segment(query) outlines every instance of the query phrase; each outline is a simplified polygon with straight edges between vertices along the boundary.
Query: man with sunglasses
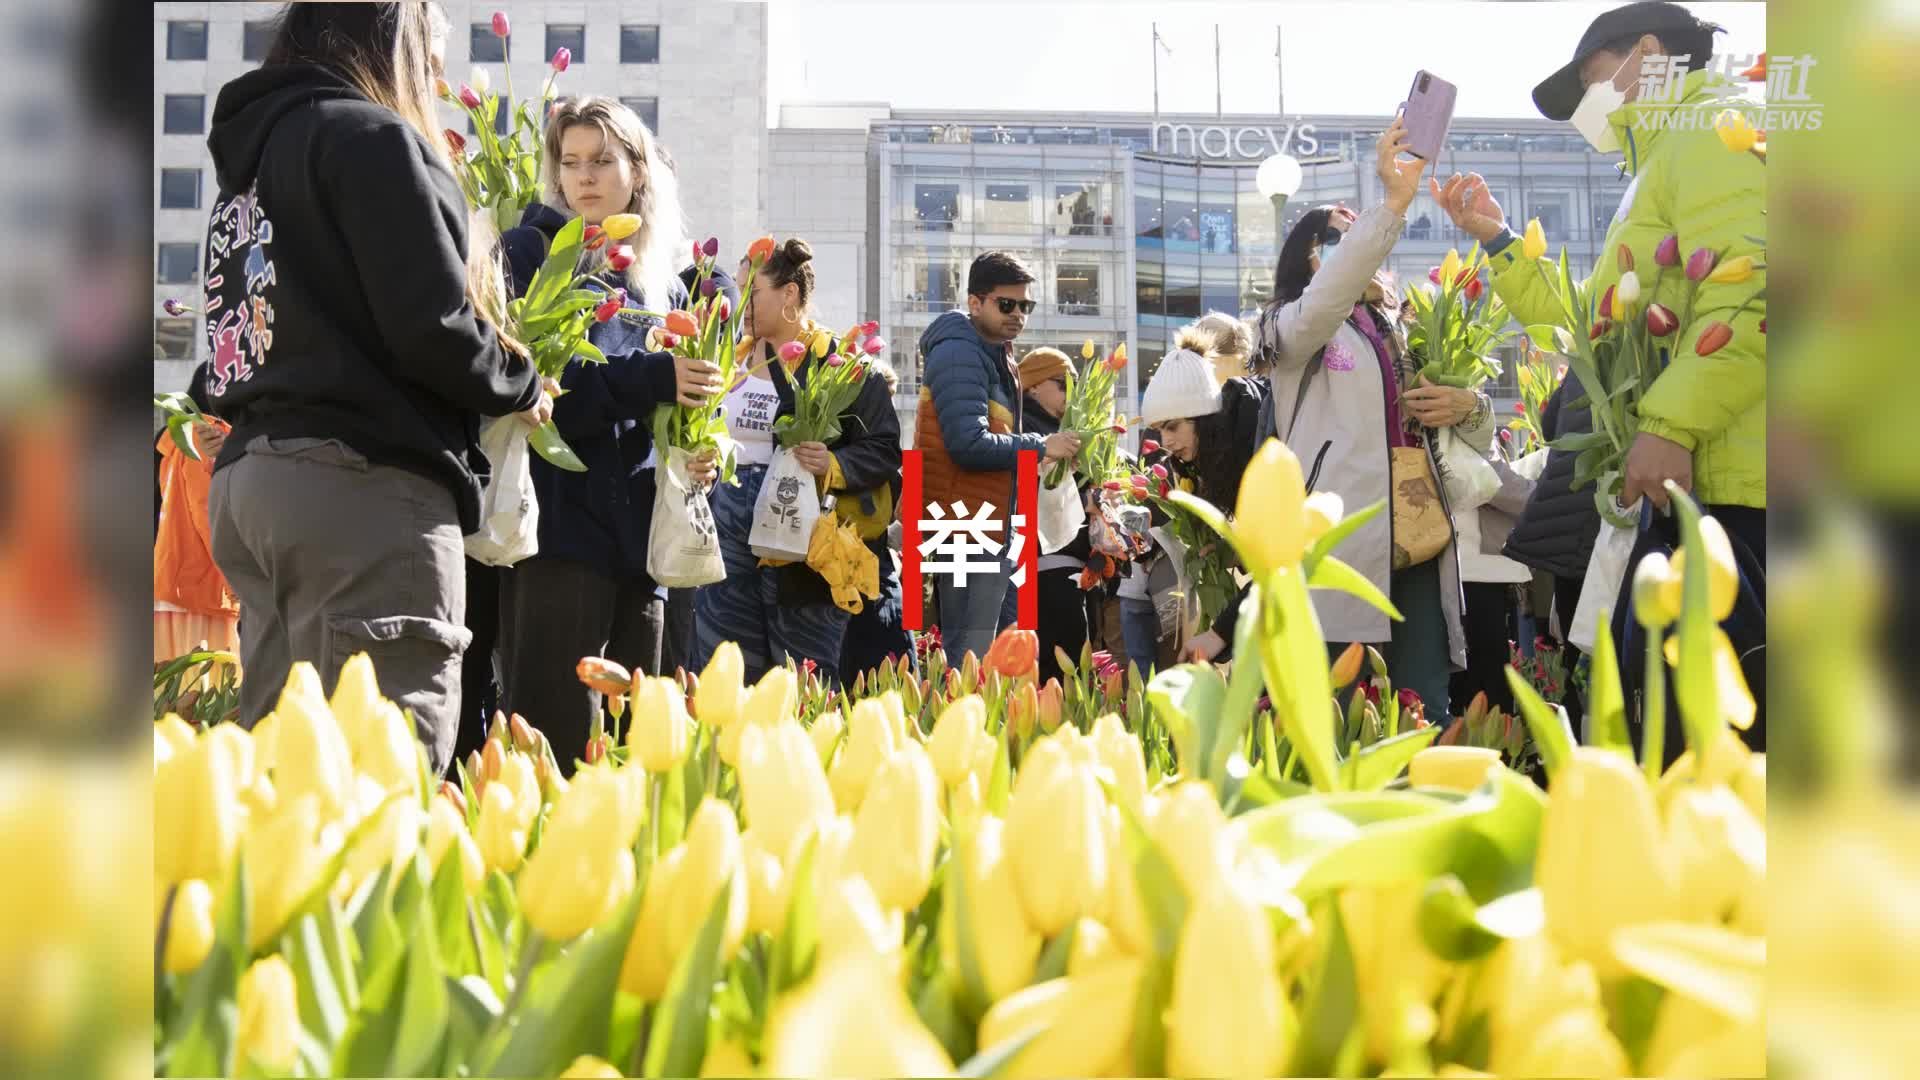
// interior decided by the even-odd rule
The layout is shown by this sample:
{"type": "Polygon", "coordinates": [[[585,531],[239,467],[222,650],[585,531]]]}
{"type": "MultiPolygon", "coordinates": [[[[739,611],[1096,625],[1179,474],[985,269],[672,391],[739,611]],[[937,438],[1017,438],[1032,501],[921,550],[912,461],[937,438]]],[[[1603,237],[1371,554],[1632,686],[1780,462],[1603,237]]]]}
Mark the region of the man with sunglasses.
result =
{"type": "MultiPolygon", "coordinates": [[[[1036,304],[1031,295],[1035,274],[1014,255],[993,250],[976,257],[969,270],[967,310],[944,313],[930,325],[920,340],[924,369],[916,422],[916,448],[921,451],[924,501],[948,507],[960,501],[970,514],[983,503],[992,503],[1002,524],[1010,522],[1015,493],[1014,470],[1020,450],[1035,450],[1046,463],[1071,457],[1080,447],[1079,435],[1064,432],[1046,436],[1025,432],[1017,407],[1019,384],[1014,365],[1012,343],[1021,334],[1036,304]]],[[[1010,579],[1010,567],[996,576],[969,575],[965,588],[949,575],[936,577],[940,629],[949,663],[958,667],[967,651],[983,656],[993,638],[1010,579]]]]}

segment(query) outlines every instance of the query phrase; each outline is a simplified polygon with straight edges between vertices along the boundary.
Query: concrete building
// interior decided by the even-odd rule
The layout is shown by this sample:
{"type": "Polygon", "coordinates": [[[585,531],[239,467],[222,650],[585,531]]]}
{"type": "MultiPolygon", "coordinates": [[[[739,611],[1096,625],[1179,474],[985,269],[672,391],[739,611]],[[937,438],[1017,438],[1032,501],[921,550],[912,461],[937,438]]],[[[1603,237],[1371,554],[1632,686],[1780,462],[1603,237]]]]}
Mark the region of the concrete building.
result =
{"type": "MultiPolygon", "coordinates": [[[[449,81],[459,85],[477,62],[488,68],[495,90],[505,88],[506,74],[490,24],[492,12],[503,9],[512,21],[512,78],[520,94],[537,93],[550,56],[564,44],[574,60],[558,84],[562,94],[599,94],[623,99],[647,121],[675,158],[689,234],[742,244],[764,226],[767,186],[767,18],[765,4],[719,0],[687,5],[643,0],[441,0],[451,24],[445,60],[449,81]]],[[[198,305],[206,215],[218,189],[204,140],[220,87],[258,64],[267,47],[277,3],[162,2],[154,4],[155,110],[155,385],[158,390],[180,389],[207,349],[198,320],[165,318],[158,305],[169,296],[198,305]]],[[[456,108],[440,106],[448,127],[466,125],[456,108]]]]}
{"type": "MultiPolygon", "coordinates": [[[[897,407],[910,444],[920,372],[919,335],[940,312],[964,306],[965,275],[974,255],[994,247],[1018,252],[1037,270],[1039,306],[1018,346],[1055,345],[1074,355],[1088,337],[1104,350],[1124,339],[1132,358],[1119,405],[1129,415],[1178,328],[1210,310],[1249,315],[1269,298],[1279,238],[1312,206],[1339,201],[1360,210],[1379,199],[1372,149],[1389,116],[1195,117],[1118,113],[901,111],[876,103],[783,105],[769,160],[776,187],[767,225],[775,234],[831,237],[833,251],[865,231],[860,310],[836,310],[843,293],[836,287],[826,313],[835,325],[866,317],[882,322],[901,381],[897,407]],[[1261,161],[1283,151],[1303,163],[1303,183],[1280,208],[1257,190],[1254,176],[1261,161]]],[[[1539,217],[1554,247],[1565,244],[1574,266],[1589,266],[1626,186],[1611,156],[1596,155],[1567,126],[1540,119],[1456,117],[1437,173],[1479,171],[1514,222],[1539,217]]],[[[1470,246],[1424,193],[1408,212],[1409,226],[1389,265],[1401,282],[1421,281],[1449,248],[1470,246]]],[[[1504,350],[1509,372],[1492,390],[1510,403],[1518,343],[1504,350]]],[[[822,265],[823,275],[851,270],[822,265]]]]}

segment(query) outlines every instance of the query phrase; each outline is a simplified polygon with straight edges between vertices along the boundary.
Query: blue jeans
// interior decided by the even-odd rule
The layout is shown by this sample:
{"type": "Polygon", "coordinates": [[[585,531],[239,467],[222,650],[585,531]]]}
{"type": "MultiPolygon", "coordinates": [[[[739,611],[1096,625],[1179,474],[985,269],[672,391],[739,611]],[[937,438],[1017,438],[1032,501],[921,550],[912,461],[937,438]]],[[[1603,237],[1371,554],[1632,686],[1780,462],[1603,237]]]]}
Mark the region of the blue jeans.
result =
{"type": "Polygon", "coordinates": [[[983,658],[998,631],[1000,614],[1009,589],[1010,571],[1003,565],[999,574],[968,574],[966,587],[960,587],[952,575],[937,575],[935,582],[939,611],[938,623],[949,667],[959,668],[967,651],[983,658]]]}
{"type": "Polygon", "coordinates": [[[1158,614],[1151,600],[1123,596],[1119,598],[1121,627],[1128,661],[1138,666],[1143,678],[1149,676],[1157,665],[1160,622],[1158,614]]]}

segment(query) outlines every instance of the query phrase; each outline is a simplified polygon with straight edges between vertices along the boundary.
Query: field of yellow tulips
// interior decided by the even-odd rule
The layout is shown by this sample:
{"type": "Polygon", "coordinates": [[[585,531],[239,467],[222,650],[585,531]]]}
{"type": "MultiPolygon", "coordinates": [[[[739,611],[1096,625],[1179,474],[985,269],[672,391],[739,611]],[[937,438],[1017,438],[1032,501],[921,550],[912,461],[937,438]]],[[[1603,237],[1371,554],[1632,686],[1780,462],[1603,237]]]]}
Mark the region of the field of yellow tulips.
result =
{"type": "Polygon", "coordinates": [[[614,723],[566,778],[536,728],[500,723],[481,754],[436,787],[403,713],[382,697],[366,658],[351,661],[329,696],[310,666],[296,666],[273,714],[251,730],[166,719],[155,725],[155,1074],[168,1076],[972,1076],[1759,1075],[1765,1072],[1765,763],[1733,735],[1753,706],[1715,623],[1727,579],[1716,525],[1677,493],[1685,555],[1637,581],[1636,619],[1670,640],[1644,659],[1673,681],[1690,747],[1663,773],[1659,748],[1629,746],[1616,659],[1604,641],[1593,664],[1594,745],[1575,745],[1563,714],[1509,672],[1548,784],[1506,769],[1496,749],[1435,745],[1432,726],[1350,740],[1307,589],[1367,587],[1329,553],[1365,516],[1307,500],[1293,455],[1270,442],[1242,487],[1263,492],[1230,526],[1205,502],[1190,504],[1236,546],[1255,578],[1230,670],[1184,665],[1144,683],[1072,664],[1065,684],[1036,689],[1033,636],[1009,630],[982,659],[951,672],[885,668],[838,694],[787,668],[745,686],[739,650],[724,646],[696,680],[631,677],[607,661],[583,662],[581,676],[620,692],[614,723]]]}

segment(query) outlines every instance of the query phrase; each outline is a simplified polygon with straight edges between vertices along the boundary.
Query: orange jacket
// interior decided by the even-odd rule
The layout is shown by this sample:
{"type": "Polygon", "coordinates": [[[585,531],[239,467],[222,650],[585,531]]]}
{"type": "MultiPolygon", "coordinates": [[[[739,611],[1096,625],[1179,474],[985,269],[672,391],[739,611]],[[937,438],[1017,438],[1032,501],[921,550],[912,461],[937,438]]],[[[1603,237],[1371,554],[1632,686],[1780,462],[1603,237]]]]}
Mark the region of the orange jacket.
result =
{"type": "MultiPolygon", "coordinates": [[[[186,611],[205,615],[236,614],[240,606],[212,558],[208,499],[213,466],[211,458],[195,461],[179,448],[168,434],[163,431],[157,445],[163,457],[158,472],[162,493],[162,506],[154,549],[154,599],[170,603],[186,611]]],[[[226,423],[210,418],[210,422],[228,431],[226,423]]]]}

